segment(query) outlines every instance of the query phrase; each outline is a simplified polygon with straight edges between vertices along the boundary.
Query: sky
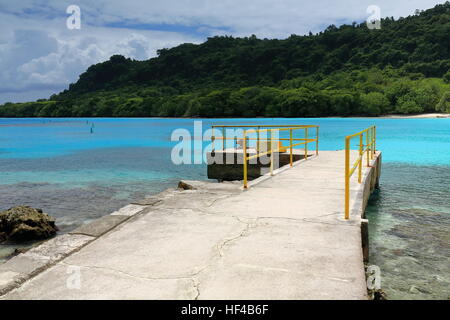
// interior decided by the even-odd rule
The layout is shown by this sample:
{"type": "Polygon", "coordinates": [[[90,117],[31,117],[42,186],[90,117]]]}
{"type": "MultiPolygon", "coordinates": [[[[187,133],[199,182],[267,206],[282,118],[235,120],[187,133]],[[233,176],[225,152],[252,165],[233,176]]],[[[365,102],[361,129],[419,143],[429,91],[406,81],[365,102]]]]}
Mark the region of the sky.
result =
{"type": "Polygon", "coordinates": [[[249,36],[253,34],[261,38],[286,38],[293,34],[300,35],[319,32],[331,24],[340,25],[345,23],[364,22],[371,14],[366,11],[370,5],[378,5],[382,17],[403,17],[413,14],[416,9],[425,10],[445,1],[422,0],[266,0],[0,0],[0,103],[29,101],[48,97],[67,88],[70,83],[76,82],[80,74],[93,64],[108,60],[111,55],[120,54],[133,59],[144,60],[156,56],[156,50],[175,46],[185,42],[201,43],[209,37],[218,35],[249,36]],[[79,28],[73,28],[74,15],[72,9],[67,14],[67,10],[73,4],[80,9],[79,28]]]}

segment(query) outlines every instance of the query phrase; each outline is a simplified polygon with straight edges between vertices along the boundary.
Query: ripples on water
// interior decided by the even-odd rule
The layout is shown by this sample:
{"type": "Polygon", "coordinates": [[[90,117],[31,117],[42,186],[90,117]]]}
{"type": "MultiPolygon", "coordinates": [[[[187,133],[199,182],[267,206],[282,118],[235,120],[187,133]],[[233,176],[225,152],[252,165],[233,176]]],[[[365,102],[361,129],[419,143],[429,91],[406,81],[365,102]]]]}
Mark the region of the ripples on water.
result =
{"type": "Polygon", "coordinates": [[[382,273],[382,286],[390,299],[450,299],[450,167],[438,166],[433,167],[386,163],[383,167],[380,190],[372,196],[366,213],[369,220],[370,250],[370,264],[379,266],[382,273]]]}

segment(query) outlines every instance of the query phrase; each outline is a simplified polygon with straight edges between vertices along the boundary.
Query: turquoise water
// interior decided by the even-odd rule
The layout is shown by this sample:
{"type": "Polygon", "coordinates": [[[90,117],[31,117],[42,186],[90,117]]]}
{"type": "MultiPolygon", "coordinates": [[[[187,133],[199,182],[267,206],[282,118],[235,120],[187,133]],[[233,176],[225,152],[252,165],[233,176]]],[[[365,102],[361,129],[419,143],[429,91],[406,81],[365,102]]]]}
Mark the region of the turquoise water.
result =
{"type": "MultiPolygon", "coordinates": [[[[173,129],[184,128],[193,132],[193,119],[0,119],[0,210],[22,204],[41,208],[55,216],[62,232],[67,232],[84,223],[111,212],[135,199],[175,186],[179,179],[207,179],[205,164],[176,166],[170,160],[171,149],[177,143],[170,140],[173,129]]],[[[209,129],[212,124],[320,124],[320,149],[325,150],[342,149],[345,135],[359,131],[371,125],[377,125],[377,147],[383,151],[383,171],[380,191],[372,197],[367,213],[370,221],[371,248],[371,263],[380,266],[382,273],[382,284],[390,298],[408,299],[423,298],[427,299],[448,298],[450,285],[450,203],[450,119],[380,119],[360,118],[342,119],[327,118],[319,119],[202,119],[203,130],[209,129]]],[[[0,245],[0,258],[10,253],[12,245],[0,245]]]]}

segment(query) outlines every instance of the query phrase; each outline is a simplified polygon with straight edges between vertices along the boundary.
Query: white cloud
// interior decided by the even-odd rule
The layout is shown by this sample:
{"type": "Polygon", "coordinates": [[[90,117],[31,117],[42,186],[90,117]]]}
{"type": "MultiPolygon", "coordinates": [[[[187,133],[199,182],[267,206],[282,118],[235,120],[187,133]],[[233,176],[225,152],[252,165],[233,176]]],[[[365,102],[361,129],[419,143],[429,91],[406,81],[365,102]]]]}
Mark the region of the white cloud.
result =
{"type": "MultiPolygon", "coordinates": [[[[87,69],[92,64],[107,60],[112,54],[121,54],[128,57],[140,60],[144,60],[156,55],[156,50],[165,47],[172,47],[186,41],[199,43],[200,39],[187,35],[169,32],[94,27],[86,25],[80,30],[68,30],[65,26],[65,20],[61,21],[56,20],[48,21],[44,27],[37,20],[15,18],[16,22],[9,16],[9,20],[17,29],[10,30],[9,34],[3,34],[0,40],[0,103],[8,101],[22,101],[30,98],[30,94],[25,94],[26,99],[22,98],[22,92],[34,92],[31,99],[48,97],[49,88],[55,93],[67,88],[69,84],[76,81],[79,75],[87,69]]],[[[0,28],[4,27],[4,23],[0,23],[0,28]]]]}
{"type": "Polygon", "coordinates": [[[430,8],[443,1],[427,0],[378,0],[347,0],[343,1],[327,0],[310,1],[300,0],[155,0],[82,0],[72,1],[50,0],[22,0],[20,1],[3,1],[0,5],[0,95],[0,103],[9,100],[19,101],[34,95],[40,98],[50,90],[59,91],[67,87],[69,83],[76,81],[80,73],[92,64],[108,59],[112,54],[120,54],[136,59],[142,60],[154,56],[157,49],[174,46],[184,42],[201,42],[206,35],[222,35],[247,36],[255,33],[258,37],[283,38],[293,34],[304,34],[310,31],[317,32],[325,26],[342,22],[363,21],[367,18],[366,8],[373,4],[380,6],[382,16],[406,16],[418,9],[430,8]],[[78,4],[81,9],[81,30],[67,30],[66,25],[66,7],[71,4],[78,4]],[[142,30],[158,26],[163,29],[171,25],[176,32],[142,30]],[[109,27],[113,24],[117,27],[109,27]]]}

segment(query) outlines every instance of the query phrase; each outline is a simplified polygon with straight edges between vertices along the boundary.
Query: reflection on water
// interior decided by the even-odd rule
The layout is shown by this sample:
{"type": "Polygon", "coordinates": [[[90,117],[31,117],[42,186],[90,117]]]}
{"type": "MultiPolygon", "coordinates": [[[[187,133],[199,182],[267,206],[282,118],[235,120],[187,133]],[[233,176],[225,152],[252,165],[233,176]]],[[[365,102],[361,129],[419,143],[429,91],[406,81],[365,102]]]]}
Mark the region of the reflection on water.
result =
{"type": "Polygon", "coordinates": [[[448,182],[450,181],[450,167],[442,166],[429,167],[387,163],[383,165],[383,170],[379,192],[372,196],[367,211],[369,222],[370,246],[370,264],[378,265],[381,269],[382,277],[382,286],[390,299],[448,299],[450,295],[450,190],[448,182]]]}

